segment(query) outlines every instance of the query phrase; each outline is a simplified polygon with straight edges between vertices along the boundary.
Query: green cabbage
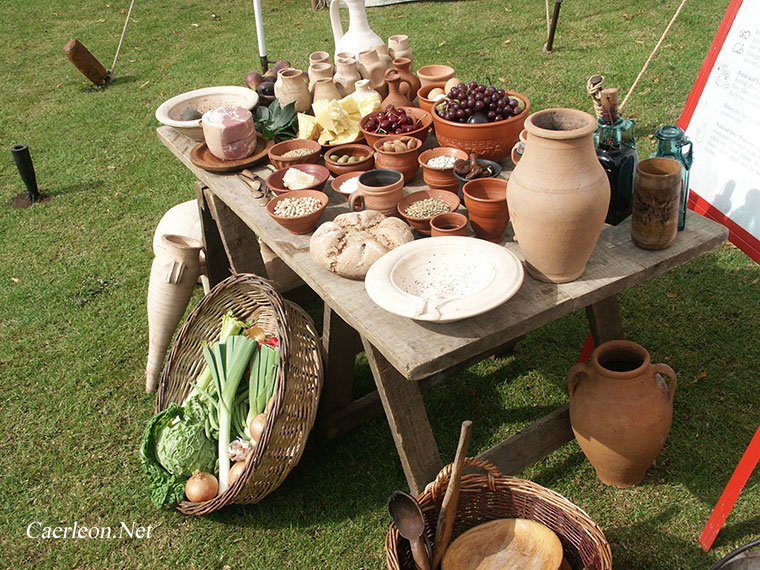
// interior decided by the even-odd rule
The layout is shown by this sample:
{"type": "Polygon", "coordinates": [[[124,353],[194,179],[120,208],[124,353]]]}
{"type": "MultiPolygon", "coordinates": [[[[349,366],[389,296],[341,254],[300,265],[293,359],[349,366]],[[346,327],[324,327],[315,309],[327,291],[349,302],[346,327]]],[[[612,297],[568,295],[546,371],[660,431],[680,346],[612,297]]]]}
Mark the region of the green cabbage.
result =
{"type": "Polygon", "coordinates": [[[156,443],[156,457],[161,465],[173,475],[189,478],[195,470],[214,474],[217,456],[215,443],[205,436],[205,411],[196,397],[187,401],[180,416],[180,421],[164,426],[158,433],[156,443]]]}

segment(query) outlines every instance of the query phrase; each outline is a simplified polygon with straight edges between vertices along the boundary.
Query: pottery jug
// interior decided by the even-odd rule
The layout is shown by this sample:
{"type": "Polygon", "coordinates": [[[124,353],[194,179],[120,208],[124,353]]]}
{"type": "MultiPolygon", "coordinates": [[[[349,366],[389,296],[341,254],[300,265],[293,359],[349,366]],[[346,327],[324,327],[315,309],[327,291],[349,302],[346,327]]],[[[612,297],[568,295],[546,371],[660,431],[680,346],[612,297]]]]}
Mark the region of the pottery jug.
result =
{"type": "Polygon", "coordinates": [[[305,112],[309,110],[312,98],[308,86],[307,82],[304,81],[301,70],[293,68],[286,68],[278,72],[278,76],[274,86],[275,91],[275,95],[279,101],[281,108],[291,102],[295,102],[295,112],[305,112]]]}
{"type": "Polygon", "coordinates": [[[328,52],[324,51],[314,51],[309,56],[309,66],[313,65],[317,63],[330,63],[330,56],[328,52]]]}
{"type": "Polygon", "coordinates": [[[528,134],[523,154],[510,177],[507,201],[516,239],[524,256],[527,270],[531,276],[542,281],[557,283],[569,282],[581,276],[597,242],[603,226],[610,195],[609,181],[596,155],[593,138],[597,125],[596,119],[587,113],[572,109],[547,109],[530,115],[525,121],[524,127],[528,134]]]}
{"type": "Polygon", "coordinates": [[[377,51],[373,49],[369,49],[361,52],[358,57],[358,69],[362,77],[370,81],[371,87],[379,93],[384,98],[387,94],[387,87],[384,76],[386,68],[380,60],[377,51]]]}
{"type": "Polygon", "coordinates": [[[373,49],[378,53],[378,58],[385,69],[393,68],[393,57],[389,53],[387,45],[383,43],[373,46],[373,49]]]}
{"type": "Polygon", "coordinates": [[[418,77],[412,73],[411,68],[412,60],[407,57],[400,57],[393,60],[393,65],[400,75],[406,85],[402,85],[402,92],[404,92],[410,101],[414,101],[421,86],[421,83],[418,77]]]}
{"type": "Polygon", "coordinates": [[[329,101],[338,99],[340,98],[340,94],[332,79],[330,77],[325,79],[320,79],[314,84],[313,93],[313,102],[320,100],[325,100],[329,101]]]}
{"type": "Polygon", "coordinates": [[[404,195],[403,188],[404,181],[402,173],[389,169],[375,169],[363,173],[359,176],[358,189],[349,196],[349,210],[354,211],[363,209],[379,211],[387,216],[397,216],[397,205],[404,195]]]}
{"type": "Polygon", "coordinates": [[[623,488],[638,484],[662,449],[672,425],[673,400],[677,384],[676,374],[666,364],[650,364],[650,354],[642,346],[630,341],[617,340],[602,344],[593,352],[590,363],[579,363],[571,368],[568,375],[571,425],[581,449],[594,467],[599,478],[605,484],[623,488]],[[671,381],[669,387],[661,375],[667,376],[671,381]]]}
{"type": "Polygon", "coordinates": [[[308,87],[310,92],[313,92],[314,85],[318,80],[325,79],[332,79],[333,73],[332,65],[328,62],[322,62],[310,65],[308,69],[309,84],[308,87]]]}
{"type": "Polygon", "coordinates": [[[401,34],[390,36],[388,43],[388,47],[389,53],[394,60],[403,57],[410,59],[410,65],[413,59],[408,35],[401,34]]]}
{"type": "Polygon", "coordinates": [[[354,57],[344,58],[336,58],[336,71],[333,80],[342,97],[348,95],[355,91],[355,84],[361,77],[356,64],[356,60],[354,57]]]}
{"type": "Polygon", "coordinates": [[[357,56],[360,52],[382,43],[382,39],[369,28],[364,0],[342,0],[347,5],[349,12],[349,24],[348,29],[344,34],[339,11],[340,0],[331,0],[330,7],[330,16],[335,45],[334,53],[349,52],[357,56]]]}
{"type": "Polygon", "coordinates": [[[200,274],[200,252],[203,244],[196,239],[172,234],[164,234],[151,267],[147,300],[149,343],[148,359],[146,369],[146,391],[150,393],[156,390],[169,344],[179,322],[184,313],[200,274]]]}
{"type": "Polygon", "coordinates": [[[351,95],[363,111],[370,108],[379,109],[382,98],[378,92],[374,90],[367,79],[362,79],[355,82],[355,90],[351,95]]]}
{"type": "Polygon", "coordinates": [[[411,87],[408,81],[407,82],[395,68],[387,69],[384,75],[385,81],[388,88],[388,94],[383,100],[381,104],[381,108],[385,109],[389,106],[400,107],[410,107],[414,105],[408,96],[403,93],[408,92],[411,87]],[[402,89],[404,87],[407,89],[402,89]]]}

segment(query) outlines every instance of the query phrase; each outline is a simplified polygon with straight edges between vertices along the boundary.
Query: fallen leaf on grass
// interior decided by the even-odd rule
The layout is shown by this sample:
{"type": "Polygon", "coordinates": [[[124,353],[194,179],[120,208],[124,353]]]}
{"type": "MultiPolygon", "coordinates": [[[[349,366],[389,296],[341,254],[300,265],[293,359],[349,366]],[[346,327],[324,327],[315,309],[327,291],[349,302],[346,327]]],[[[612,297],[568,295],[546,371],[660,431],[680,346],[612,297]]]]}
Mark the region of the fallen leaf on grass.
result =
{"type": "Polygon", "coordinates": [[[443,41],[438,44],[438,47],[442,47],[443,46],[447,43],[446,40],[443,41]]]}
{"type": "Polygon", "coordinates": [[[105,22],[105,19],[101,18],[97,20],[96,19],[95,23],[101,23],[105,22]]]}
{"type": "Polygon", "coordinates": [[[143,88],[150,83],[150,80],[148,80],[139,86],[139,89],[141,89],[143,88]]]}
{"type": "Polygon", "coordinates": [[[505,39],[504,42],[506,44],[510,43],[511,41],[511,39],[505,39]]]}
{"type": "Polygon", "coordinates": [[[112,170],[113,170],[117,167],[114,165],[109,165],[108,164],[107,169],[112,170]]]}
{"type": "Polygon", "coordinates": [[[707,377],[707,373],[704,371],[702,371],[695,376],[694,381],[695,382],[697,382],[706,378],[707,377]]]}
{"type": "Polygon", "coordinates": [[[666,292],[666,296],[669,298],[677,298],[679,294],[671,292],[666,292]]]}
{"type": "Polygon", "coordinates": [[[756,285],[760,279],[760,278],[758,278],[754,279],[751,283],[751,284],[756,285]]]}
{"type": "Polygon", "coordinates": [[[193,27],[199,27],[199,24],[195,23],[191,23],[190,26],[193,27]]]}
{"type": "Polygon", "coordinates": [[[640,45],[644,45],[646,43],[642,40],[635,40],[635,44],[636,43],[640,45]]]}
{"type": "Polygon", "coordinates": [[[21,280],[18,278],[14,277],[10,277],[10,280],[15,283],[19,283],[21,280]]]}

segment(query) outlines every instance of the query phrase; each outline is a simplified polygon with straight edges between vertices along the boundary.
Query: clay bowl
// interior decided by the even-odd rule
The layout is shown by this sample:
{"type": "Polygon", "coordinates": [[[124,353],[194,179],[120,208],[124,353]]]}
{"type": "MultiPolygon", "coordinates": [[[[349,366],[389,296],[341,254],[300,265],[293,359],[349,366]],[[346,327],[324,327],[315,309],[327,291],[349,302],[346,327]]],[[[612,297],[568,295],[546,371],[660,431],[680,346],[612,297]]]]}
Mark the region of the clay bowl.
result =
{"type": "MultiPolygon", "coordinates": [[[[497,162],[484,159],[477,159],[477,163],[482,166],[489,165],[493,168],[494,174],[490,177],[498,177],[502,170],[502,166],[497,162]]],[[[469,180],[462,176],[454,172],[455,177],[459,180],[459,190],[460,198],[463,198],[462,193],[462,189],[465,183],[469,181],[469,180]]]]}
{"type": "Polygon", "coordinates": [[[269,201],[267,205],[267,211],[270,216],[282,226],[290,232],[294,234],[306,234],[312,232],[316,227],[318,222],[325,210],[329,199],[325,193],[318,190],[293,190],[277,197],[269,201]],[[285,200],[302,198],[305,197],[310,197],[318,199],[321,203],[319,209],[308,214],[297,216],[288,217],[275,214],[275,209],[279,203],[285,200]]]}
{"type": "MultiPolygon", "coordinates": [[[[426,140],[431,127],[433,123],[433,114],[417,107],[398,107],[405,110],[408,115],[413,117],[419,128],[405,134],[419,139],[423,144],[426,140]]],[[[379,134],[367,131],[364,127],[367,123],[369,119],[369,114],[360,121],[360,129],[368,144],[372,147],[379,140],[398,135],[392,134],[379,134]]]]}
{"type": "Polygon", "coordinates": [[[268,153],[270,163],[277,169],[281,169],[295,164],[314,163],[318,162],[322,148],[318,142],[312,140],[300,139],[294,139],[278,143],[271,147],[268,153]],[[298,149],[303,149],[309,153],[301,156],[293,157],[285,157],[284,155],[289,152],[298,149]]]}
{"type": "MultiPolygon", "coordinates": [[[[349,192],[341,190],[341,186],[347,181],[353,179],[357,179],[362,173],[362,171],[354,171],[335,177],[331,183],[331,187],[334,192],[344,197],[347,202],[352,191],[349,192]]],[[[354,190],[358,189],[358,179],[354,190]]]]}
{"type": "Polygon", "coordinates": [[[433,123],[439,144],[461,149],[469,153],[475,152],[479,157],[494,161],[498,161],[509,155],[513,147],[517,143],[525,121],[530,112],[530,103],[524,95],[513,91],[507,91],[508,95],[520,98],[525,102],[525,109],[518,115],[498,122],[488,123],[472,124],[449,121],[433,113],[433,123]]]}
{"type": "Polygon", "coordinates": [[[404,184],[410,183],[414,178],[419,168],[419,150],[422,144],[418,139],[409,135],[396,135],[377,141],[373,147],[376,153],[375,164],[376,168],[389,169],[396,170],[402,173],[404,178],[404,184]],[[396,152],[383,150],[388,144],[395,140],[406,140],[413,141],[414,147],[408,150],[396,152]]]}
{"type": "Polygon", "coordinates": [[[427,111],[432,113],[436,102],[429,98],[428,96],[431,91],[436,88],[440,88],[443,89],[443,87],[436,85],[429,85],[419,88],[421,89],[417,92],[418,100],[418,104],[420,108],[427,111]]]}
{"type": "Polygon", "coordinates": [[[291,192],[291,190],[284,186],[283,178],[289,168],[295,168],[314,176],[318,182],[304,189],[308,189],[321,191],[330,174],[326,167],[316,164],[304,163],[306,164],[299,164],[280,169],[271,174],[267,180],[267,184],[270,190],[277,196],[291,192]]]}
{"type": "Polygon", "coordinates": [[[469,231],[467,227],[468,219],[464,214],[457,212],[451,212],[436,215],[430,220],[431,236],[435,237],[442,236],[469,236],[469,231]]]}
{"type": "Polygon", "coordinates": [[[325,166],[335,177],[350,172],[361,172],[371,170],[374,166],[374,156],[371,148],[368,145],[351,143],[332,147],[329,151],[325,152],[324,157],[325,166]],[[355,162],[340,163],[330,158],[335,155],[341,156],[346,155],[357,158],[355,162]]]}
{"type": "Polygon", "coordinates": [[[453,167],[443,169],[439,168],[434,168],[427,165],[428,161],[438,156],[448,156],[465,160],[469,157],[466,152],[456,148],[448,147],[439,147],[427,150],[421,153],[418,160],[423,169],[423,178],[426,184],[431,188],[446,190],[453,193],[457,193],[459,189],[459,182],[454,174],[453,167]]]}
{"type": "Polygon", "coordinates": [[[504,179],[498,178],[481,178],[467,182],[463,188],[464,202],[468,212],[471,226],[477,237],[494,242],[500,242],[509,222],[509,216],[506,198],[508,181],[504,179]]]}
{"type": "Polygon", "coordinates": [[[417,75],[421,82],[422,87],[430,85],[437,86],[443,88],[448,80],[452,78],[455,72],[451,66],[434,64],[420,67],[416,72],[417,75]]]}
{"type": "Polygon", "coordinates": [[[428,189],[415,192],[406,196],[398,203],[397,208],[398,212],[410,225],[415,230],[424,235],[430,235],[431,231],[430,221],[433,216],[423,217],[413,217],[406,214],[406,211],[413,203],[430,198],[445,201],[449,206],[449,212],[454,212],[460,206],[460,201],[457,195],[446,190],[432,189],[428,189]]]}

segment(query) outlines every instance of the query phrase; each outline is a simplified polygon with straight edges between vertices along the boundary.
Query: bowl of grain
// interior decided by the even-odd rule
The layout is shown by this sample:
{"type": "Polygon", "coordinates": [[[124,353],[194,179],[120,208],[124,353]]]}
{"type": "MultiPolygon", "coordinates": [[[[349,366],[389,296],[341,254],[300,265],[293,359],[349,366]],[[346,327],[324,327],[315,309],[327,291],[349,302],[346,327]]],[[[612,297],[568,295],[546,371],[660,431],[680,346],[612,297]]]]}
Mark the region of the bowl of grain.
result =
{"type": "Polygon", "coordinates": [[[458,195],[447,190],[432,189],[417,191],[406,196],[398,203],[397,208],[398,212],[410,225],[413,229],[424,235],[431,235],[430,220],[437,215],[456,211],[460,204],[458,195]]]}
{"type": "Polygon", "coordinates": [[[304,139],[292,139],[275,144],[269,151],[268,156],[271,164],[277,169],[284,168],[296,164],[313,163],[317,163],[319,159],[321,151],[321,145],[316,141],[304,139]]]}
{"type": "Polygon", "coordinates": [[[312,232],[316,227],[328,204],[328,196],[323,192],[316,190],[294,190],[276,197],[267,204],[267,212],[273,219],[291,233],[300,235],[312,232]]]}

